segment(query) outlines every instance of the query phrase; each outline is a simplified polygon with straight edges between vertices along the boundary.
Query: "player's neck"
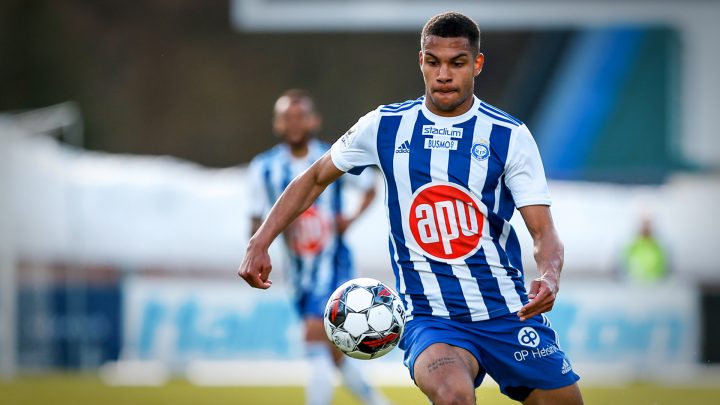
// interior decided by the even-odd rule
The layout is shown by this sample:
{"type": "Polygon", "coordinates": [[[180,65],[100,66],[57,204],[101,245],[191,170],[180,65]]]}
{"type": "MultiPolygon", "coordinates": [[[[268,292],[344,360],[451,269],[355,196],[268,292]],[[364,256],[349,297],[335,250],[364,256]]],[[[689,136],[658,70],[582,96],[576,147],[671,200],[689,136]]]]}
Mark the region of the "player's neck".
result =
{"type": "Polygon", "coordinates": [[[476,98],[473,93],[466,100],[451,111],[444,111],[437,108],[437,107],[430,98],[430,96],[426,94],[425,99],[423,106],[425,110],[433,115],[438,119],[451,119],[463,116],[473,109],[473,104],[474,106],[476,98]]]}
{"type": "Polygon", "coordinates": [[[304,143],[296,144],[288,144],[289,149],[292,156],[296,158],[302,158],[306,156],[309,152],[308,142],[302,142],[304,143]]]}

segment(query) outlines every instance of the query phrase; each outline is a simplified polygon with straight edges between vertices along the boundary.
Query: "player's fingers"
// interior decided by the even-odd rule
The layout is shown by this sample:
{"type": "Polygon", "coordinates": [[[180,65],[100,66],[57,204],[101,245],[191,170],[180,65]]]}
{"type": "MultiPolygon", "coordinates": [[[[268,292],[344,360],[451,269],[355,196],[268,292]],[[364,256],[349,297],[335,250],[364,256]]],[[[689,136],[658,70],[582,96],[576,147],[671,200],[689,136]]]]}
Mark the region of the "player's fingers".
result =
{"type": "Polygon", "coordinates": [[[272,269],[272,265],[270,264],[263,264],[260,270],[260,278],[264,281],[268,280],[269,275],[272,269]]]}
{"type": "Polygon", "coordinates": [[[257,283],[259,284],[255,286],[255,288],[262,289],[267,289],[271,287],[272,283],[272,281],[270,280],[262,281],[262,280],[257,283]]]}
{"type": "Polygon", "coordinates": [[[238,275],[249,285],[254,288],[258,288],[265,289],[269,288],[271,283],[268,284],[266,280],[267,278],[267,274],[264,281],[262,278],[262,272],[258,270],[253,271],[253,270],[249,268],[250,266],[244,263],[243,264],[238,271],[238,275]]]}
{"type": "Polygon", "coordinates": [[[249,283],[249,273],[245,270],[244,266],[241,266],[238,270],[237,274],[240,277],[244,280],[249,283]]]}
{"type": "Polygon", "coordinates": [[[238,276],[242,278],[243,280],[249,284],[250,284],[249,274],[248,273],[243,265],[241,265],[237,272],[238,276]]]}
{"type": "Polygon", "coordinates": [[[534,300],[524,306],[518,311],[517,316],[521,319],[519,320],[523,321],[528,318],[530,314],[534,311],[537,304],[534,300]]]}
{"type": "Polygon", "coordinates": [[[547,288],[541,288],[536,298],[522,308],[518,313],[518,317],[523,321],[537,315],[550,311],[554,305],[555,297],[547,288]]]}
{"type": "MultiPolygon", "coordinates": [[[[240,270],[239,273],[240,277],[247,283],[251,286],[255,287],[256,281],[256,277],[249,271],[245,269],[246,270],[240,270]]],[[[258,281],[259,280],[259,276],[257,276],[258,281]]]]}
{"type": "Polygon", "coordinates": [[[258,284],[257,288],[265,289],[269,288],[272,284],[272,280],[269,280],[269,275],[272,269],[272,264],[265,264],[261,266],[261,267],[258,273],[258,284]]]}
{"type": "Polygon", "coordinates": [[[260,272],[255,272],[247,277],[246,280],[252,287],[262,289],[267,289],[272,285],[272,281],[268,280],[266,277],[264,280],[260,272]]]}
{"type": "Polygon", "coordinates": [[[529,303],[523,306],[517,314],[522,321],[536,315],[541,311],[544,306],[545,302],[545,298],[547,297],[548,293],[546,289],[540,288],[537,293],[529,303]]]}
{"type": "Polygon", "coordinates": [[[528,291],[528,296],[530,299],[534,299],[537,295],[538,291],[541,287],[541,283],[537,280],[533,280],[531,283],[529,293],[528,291]]]}
{"type": "Polygon", "coordinates": [[[539,305],[535,305],[537,306],[522,309],[518,313],[518,315],[521,321],[524,321],[537,315],[543,312],[544,312],[543,307],[544,306],[539,305]]]}

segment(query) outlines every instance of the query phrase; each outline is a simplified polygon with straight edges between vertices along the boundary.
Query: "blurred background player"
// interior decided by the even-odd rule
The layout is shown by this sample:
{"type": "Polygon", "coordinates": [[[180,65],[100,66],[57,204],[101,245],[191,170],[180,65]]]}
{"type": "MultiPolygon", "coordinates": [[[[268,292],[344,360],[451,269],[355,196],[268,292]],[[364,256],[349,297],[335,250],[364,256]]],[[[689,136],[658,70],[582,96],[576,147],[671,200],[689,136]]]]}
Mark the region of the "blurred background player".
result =
{"type": "Polygon", "coordinates": [[[662,245],[656,237],[653,228],[653,222],[651,217],[642,217],[638,232],[630,243],[625,247],[624,254],[623,276],[629,280],[641,283],[651,283],[659,281],[665,278],[668,274],[667,255],[662,245]]]}
{"type": "MultiPolygon", "coordinates": [[[[306,403],[314,405],[330,404],[333,391],[333,366],[337,367],[350,391],[367,404],[386,404],[385,398],[368,384],[359,371],[327,340],[322,319],[325,303],[336,287],[354,276],[351,254],[343,238],[344,233],[350,224],[364,212],[375,196],[374,176],[370,170],[356,176],[350,176],[332,185],[306,210],[302,213],[284,233],[285,250],[288,256],[288,270],[295,305],[304,323],[307,356],[312,365],[306,391],[306,403]],[[343,215],[343,188],[347,181],[362,191],[362,198],[353,216],[343,215]]],[[[283,142],[256,156],[250,164],[251,188],[251,235],[257,231],[269,209],[293,179],[326,153],[331,146],[314,138],[321,126],[321,118],[316,110],[313,98],[305,90],[291,89],[280,96],[274,107],[273,131],[283,142]]]]}

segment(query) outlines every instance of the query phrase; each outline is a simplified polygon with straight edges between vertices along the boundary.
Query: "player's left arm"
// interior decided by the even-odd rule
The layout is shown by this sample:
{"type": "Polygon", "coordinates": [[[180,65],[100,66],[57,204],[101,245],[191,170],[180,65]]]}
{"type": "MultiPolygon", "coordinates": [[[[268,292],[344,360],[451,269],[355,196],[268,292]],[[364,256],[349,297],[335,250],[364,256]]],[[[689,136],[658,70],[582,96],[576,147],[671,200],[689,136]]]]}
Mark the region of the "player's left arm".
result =
{"type": "Polygon", "coordinates": [[[553,307],[559,288],[559,281],[564,259],[564,248],[555,228],[549,207],[545,205],[530,205],[519,208],[521,214],[534,242],[534,256],[540,276],[531,282],[529,294],[530,302],[521,308],[517,315],[522,321],[542,313],[550,311],[553,307]]]}
{"type": "Polygon", "coordinates": [[[375,197],[376,193],[374,189],[365,191],[363,194],[363,199],[360,205],[354,215],[348,216],[344,216],[340,215],[337,220],[337,225],[338,231],[341,235],[346,231],[353,222],[358,219],[369,206],[375,197]]]}

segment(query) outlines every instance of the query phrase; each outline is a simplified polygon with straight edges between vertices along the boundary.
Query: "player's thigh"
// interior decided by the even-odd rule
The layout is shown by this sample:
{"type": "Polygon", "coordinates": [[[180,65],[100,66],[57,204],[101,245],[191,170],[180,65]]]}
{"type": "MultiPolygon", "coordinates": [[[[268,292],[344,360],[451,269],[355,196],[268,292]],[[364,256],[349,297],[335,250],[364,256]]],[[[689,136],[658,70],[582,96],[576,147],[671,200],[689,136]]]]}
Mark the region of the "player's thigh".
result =
{"type": "Polygon", "coordinates": [[[299,313],[303,319],[305,331],[305,340],[308,342],[314,342],[327,341],[324,325],[323,317],[326,297],[330,295],[310,289],[303,292],[297,305],[299,313]]]}
{"type": "Polygon", "coordinates": [[[307,317],[304,319],[305,337],[306,342],[324,342],[328,340],[325,332],[324,327],[323,319],[318,317],[307,317]]]}
{"type": "Polygon", "coordinates": [[[526,405],[543,405],[547,404],[568,405],[583,405],[583,400],[578,385],[577,383],[560,388],[547,390],[541,389],[534,389],[523,403],[526,405]]]}
{"type": "Polygon", "coordinates": [[[434,402],[441,402],[436,399],[448,395],[465,395],[474,397],[474,380],[479,370],[478,362],[472,354],[465,349],[443,343],[434,343],[426,348],[418,357],[414,364],[414,379],[419,388],[434,402]]]}

